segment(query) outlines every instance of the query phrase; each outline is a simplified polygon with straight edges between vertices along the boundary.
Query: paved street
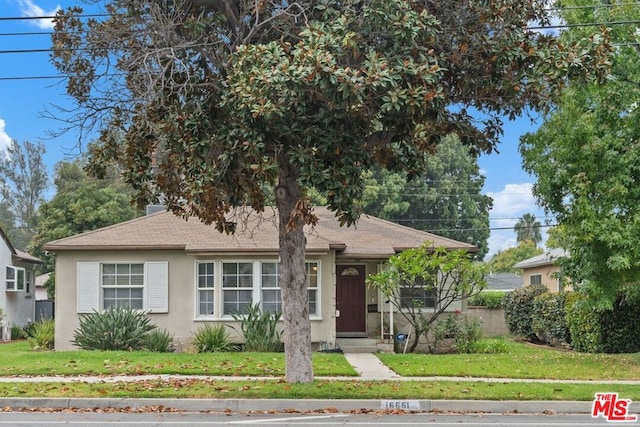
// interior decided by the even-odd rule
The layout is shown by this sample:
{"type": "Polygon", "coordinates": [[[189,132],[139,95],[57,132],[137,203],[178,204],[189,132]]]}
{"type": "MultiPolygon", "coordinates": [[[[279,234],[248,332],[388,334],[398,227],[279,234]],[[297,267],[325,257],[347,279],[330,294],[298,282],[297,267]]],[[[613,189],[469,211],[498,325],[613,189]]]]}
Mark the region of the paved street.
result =
{"type": "Polygon", "coordinates": [[[493,427],[506,426],[600,426],[608,423],[602,419],[594,419],[584,414],[512,414],[508,415],[496,414],[432,414],[428,413],[414,414],[316,414],[312,415],[300,414],[259,414],[249,415],[241,413],[219,414],[201,413],[112,413],[89,412],[85,413],[8,413],[0,414],[0,426],[42,426],[71,425],[75,426],[116,425],[120,427],[160,426],[165,427],[188,425],[192,427],[248,425],[267,426],[333,426],[337,425],[360,426],[408,426],[412,425],[493,427]]]}

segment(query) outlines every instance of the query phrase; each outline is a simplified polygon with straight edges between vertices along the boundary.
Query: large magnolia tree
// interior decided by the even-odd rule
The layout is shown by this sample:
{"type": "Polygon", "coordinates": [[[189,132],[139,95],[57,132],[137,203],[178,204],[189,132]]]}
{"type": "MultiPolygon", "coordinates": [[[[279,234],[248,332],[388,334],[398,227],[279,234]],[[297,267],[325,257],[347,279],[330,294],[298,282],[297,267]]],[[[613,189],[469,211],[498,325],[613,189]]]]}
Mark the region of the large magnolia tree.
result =
{"type": "Polygon", "coordinates": [[[106,16],[88,20],[80,8],[63,9],[56,18],[53,62],[68,79],[67,91],[78,102],[78,109],[69,117],[70,125],[99,128],[99,148],[93,152],[91,170],[99,175],[113,159],[124,165],[126,180],[138,191],[137,201],[143,205],[162,195],[166,207],[178,215],[197,217],[222,231],[233,232],[236,226],[227,216],[235,206],[248,205],[261,212],[271,196],[262,189],[273,188],[279,217],[281,277],[287,382],[312,382],[310,327],[307,310],[304,263],[306,242],[302,227],[317,221],[304,191],[311,185],[324,194],[341,224],[352,225],[361,213],[353,205],[363,195],[362,171],[375,163],[393,170],[405,170],[412,178],[424,171],[424,154],[434,151],[442,136],[453,133],[477,152],[491,152],[501,133],[503,117],[513,118],[529,107],[544,111],[570,78],[603,79],[609,67],[610,48],[600,34],[568,45],[527,28],[531,22],[547,22],[545,2],[530,0],[457,1],[355,0],[333,1],[223,0],[91,1],[103,5],[106,16]]]}

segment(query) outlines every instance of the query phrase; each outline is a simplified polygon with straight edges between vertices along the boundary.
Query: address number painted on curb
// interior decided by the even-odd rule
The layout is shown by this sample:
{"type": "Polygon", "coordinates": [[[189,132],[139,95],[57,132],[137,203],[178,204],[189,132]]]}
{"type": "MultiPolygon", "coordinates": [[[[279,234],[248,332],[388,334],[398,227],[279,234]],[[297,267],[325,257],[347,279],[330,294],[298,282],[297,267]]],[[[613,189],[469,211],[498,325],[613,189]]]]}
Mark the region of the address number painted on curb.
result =
{"type": "Polygon", "coordinates": [[[381,403],[381,409],[391,409],[412,410],[420,410],[420,402],[416,400],[382,400],[381,403]]]}

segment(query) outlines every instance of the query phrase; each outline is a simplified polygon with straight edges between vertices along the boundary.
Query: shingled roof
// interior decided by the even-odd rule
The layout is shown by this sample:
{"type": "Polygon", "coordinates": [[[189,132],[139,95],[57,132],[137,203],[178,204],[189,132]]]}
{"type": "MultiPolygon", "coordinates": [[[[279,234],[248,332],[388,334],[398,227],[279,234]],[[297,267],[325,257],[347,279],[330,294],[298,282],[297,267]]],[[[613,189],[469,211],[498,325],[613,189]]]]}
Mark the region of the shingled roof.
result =
{"type": "MultiPolygon", "coordinates": [[[[168,212],[160,212],[115,225],[51,242],[45,245],[43,249],[54,252],[77,250],[148,250],[170,249],[183,250],[188,253],[278,253],[277,219],[275,213],[266,213],[259,216],[254,212],[245,213],[245,220],[237,222],[239,229],[233,236],[218,232],[213,225],[205,225],[196,218],[186,220],[168,212]]],[[[335,250],[345,257],[387,258],[402,250],[419,246],[425,242],[432,242],[433,246],[451,249],[465,249],[473,253],[477,250],[475,246],[400,225],[371,216],[363,215],[354,227],[340,227],[334,213],[325,208],[316,208],[314,212],[320,219],[314,228],[306,227],[307,243],[307,253],[324,253],[335,250]]]]}

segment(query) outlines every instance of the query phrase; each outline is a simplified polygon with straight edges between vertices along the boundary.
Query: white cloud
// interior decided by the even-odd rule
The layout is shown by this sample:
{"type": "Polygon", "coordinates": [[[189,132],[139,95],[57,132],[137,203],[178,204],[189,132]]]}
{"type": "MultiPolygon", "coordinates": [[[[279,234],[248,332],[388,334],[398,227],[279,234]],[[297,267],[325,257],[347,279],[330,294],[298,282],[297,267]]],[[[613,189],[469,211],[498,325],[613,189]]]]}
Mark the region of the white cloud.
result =
{"type": "Polygon", "coordinates": [[[5,151],[7,147],[11,144],[12,140],[9,136],[5,131],[5,121],[2,119],[0,119],[0,151],[5,151]]]}
{"type": "Polygon", "coordinates": [[[494,201],[491,213],[491,217],[511,217],[515,215],[531,212],[538,209],[532,191],[533,183],[524,183],[522,184],[506,184],[503,190],[499,192],[488,192],[487,195],[491,197],[494,201]]]}
{"type": "MultiPolygon", "coordinates": [[[[61,8],[58,4],[53,10],[47,11],[37,5],[31,0],[19,0],[18,4],[23,17],[30,17],[53,16],[61,8]]],[[[52,29],[54,25],[52,19],[38,19],[31,22],[41,29],[52,29]]]]}
{"type": "Polygon", "coordinates": [[[487,195],[491,197],[494,201],[492,210],[490,212],[490,223],[491,233],[488,240],[489,250],[486,259],[488,259],[494,254],[502,250],[517,246],[516,235],[513,228],[520,217],[526,213],[533,213],[543,226],[541,230],[544,243],[546,236],[545,219],[544,214],[536,204],[535,198],[532,193],[533,183],[522,183],[520,184],[506,184],[502,190],[498,192],[488,192],[487,195]]]}

